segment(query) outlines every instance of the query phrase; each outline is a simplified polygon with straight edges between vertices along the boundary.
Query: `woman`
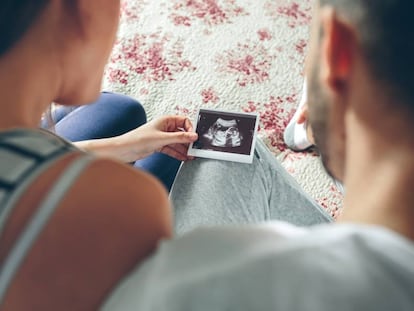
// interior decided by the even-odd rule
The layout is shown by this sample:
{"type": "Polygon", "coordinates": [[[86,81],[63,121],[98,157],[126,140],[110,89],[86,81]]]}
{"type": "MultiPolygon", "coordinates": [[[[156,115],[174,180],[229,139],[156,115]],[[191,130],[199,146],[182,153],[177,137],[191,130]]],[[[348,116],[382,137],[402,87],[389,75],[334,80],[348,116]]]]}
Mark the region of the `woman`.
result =
{"type": "MultiPolygon", "coordinates": [[[[135,135],[135,130],[147,122],[145,110],[137,101],[130,97],[118,94],[103,92],[97,101],[91,104],[76,107],[68,106],[58,106],[48,112],[42,120],[41,127],[49,128],[58,135],[74,143],[74,145],[82,149],[130,163],[135,167],[150,173],[163,183],[166,189],[170,190],[182,161],[188,160],[187,151],[187,146],[182,144],[174,144],[166,145],[157,152],[142,159],[138,149],[134,154],[135,148],[142,148],[142,134],[135,135]],[[125,151],[129,153],[127,157],[125,151]]],[[[161,134],[173,143],[180,140],[180,132],[165,132],[161,134]]]]}
{"type": "MultiPolygon", "coordinates": [[[[0,121],[0,257],[1,264],[0,310],[95,310],[110,290],[121,278],[154,249],[159,239],[171,235],[170,207],[166,191],[153,177],[107,157],[95,158],[90,156],[50,133],[37,129],[39,119],[52,101],[65,106],[92,102],[98,98],[104,68],[115,37],[119,15],[120,0],[83,1],[79,0],[33,0],[15,1],[2,1],[0,14],[0,90],[2,95],[0,121]]],[[[193,130],[190,123],[185,117],[164,117],[116,138],[82,142],[78,146],[131,163],[156,151],[165,151],[171,155],[183,154],[187,143],[196,140],[197,135],[189,133],[193,130]]]]}

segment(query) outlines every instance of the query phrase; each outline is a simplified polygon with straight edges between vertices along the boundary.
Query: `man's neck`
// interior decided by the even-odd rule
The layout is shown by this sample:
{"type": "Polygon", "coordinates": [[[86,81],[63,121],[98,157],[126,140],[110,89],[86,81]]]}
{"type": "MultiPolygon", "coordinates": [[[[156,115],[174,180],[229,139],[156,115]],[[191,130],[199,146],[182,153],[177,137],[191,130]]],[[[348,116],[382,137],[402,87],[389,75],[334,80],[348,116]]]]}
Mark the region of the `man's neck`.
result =
{"type": "Polygon", "coordinates": [[[414,147],[403,144],[399,141],[389,141],[381,135],[375,135],[360,130],[356,135],[350,135],[348,143],[348,149],[345,179],[346,193],[343,213],[339,220],[341,222],[353,222],[383,226],[409,238],[414,241],[414,147]]]}

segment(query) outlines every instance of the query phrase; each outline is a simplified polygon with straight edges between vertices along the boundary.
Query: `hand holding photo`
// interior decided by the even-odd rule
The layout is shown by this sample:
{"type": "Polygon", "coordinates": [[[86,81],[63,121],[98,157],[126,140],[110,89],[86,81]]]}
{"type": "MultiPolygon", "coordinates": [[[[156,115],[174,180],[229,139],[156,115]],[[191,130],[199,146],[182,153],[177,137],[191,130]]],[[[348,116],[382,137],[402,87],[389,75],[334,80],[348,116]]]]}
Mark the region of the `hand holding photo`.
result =
{"type": "Polygon", "coordinates": [[[252,113],[235,113],[209,109],[200,109],[195,123],[196,131],[199,137],[197,141],[191,144],[188,153],[189,156],[208,158],[229,161],[245,163],[252,163],[253,159],[259,120],[258,114],[252,113]]]}

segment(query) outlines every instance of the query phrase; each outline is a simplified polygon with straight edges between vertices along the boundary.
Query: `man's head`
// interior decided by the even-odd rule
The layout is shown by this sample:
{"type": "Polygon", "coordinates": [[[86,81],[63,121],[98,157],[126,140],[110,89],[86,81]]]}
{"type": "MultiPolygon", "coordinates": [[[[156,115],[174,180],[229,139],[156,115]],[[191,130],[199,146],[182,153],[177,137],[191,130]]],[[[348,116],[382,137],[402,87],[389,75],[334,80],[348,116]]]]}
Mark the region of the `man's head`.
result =
{"type": "Polygon", "coordinates": [[[413,143],[409,128],[413,130],[414,110],[414,43],[411,38],[414,30],[414,22],[411,16],[414,6],[414,2],[410,0],[319,0],[315,7],[310,54],[307,71],[309,82],[309,117],[316,141],[328,170],[338,179],[343,180],[349,145],[349,135],[359,127],[388,139],[387,135],[396,135],[404,141],[413,143]],[[394,131],[400,130],[399,134],[394,131]]]}

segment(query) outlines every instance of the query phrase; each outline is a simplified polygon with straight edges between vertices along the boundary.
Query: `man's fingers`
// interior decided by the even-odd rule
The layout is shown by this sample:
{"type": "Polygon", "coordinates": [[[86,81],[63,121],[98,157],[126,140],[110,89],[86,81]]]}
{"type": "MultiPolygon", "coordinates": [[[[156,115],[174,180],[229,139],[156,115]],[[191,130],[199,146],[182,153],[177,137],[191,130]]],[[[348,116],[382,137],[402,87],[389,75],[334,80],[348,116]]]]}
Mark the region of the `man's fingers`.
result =
{"type": "Polygon", "coordinates": [[[308,109],[307,105],[306,105],[301,108],[301,111],[298,116],[297,122],[298,124],[302,124],[306,122],[308,119],[308,109]]]}

